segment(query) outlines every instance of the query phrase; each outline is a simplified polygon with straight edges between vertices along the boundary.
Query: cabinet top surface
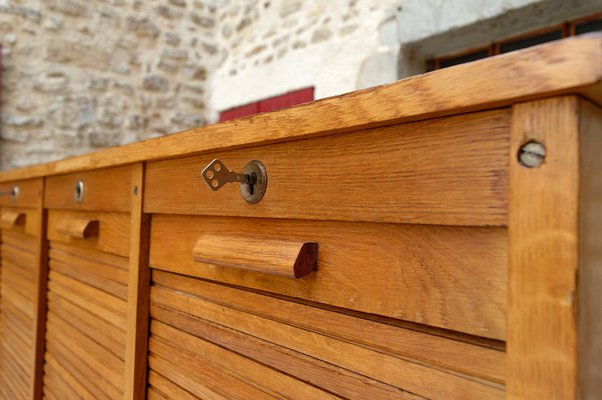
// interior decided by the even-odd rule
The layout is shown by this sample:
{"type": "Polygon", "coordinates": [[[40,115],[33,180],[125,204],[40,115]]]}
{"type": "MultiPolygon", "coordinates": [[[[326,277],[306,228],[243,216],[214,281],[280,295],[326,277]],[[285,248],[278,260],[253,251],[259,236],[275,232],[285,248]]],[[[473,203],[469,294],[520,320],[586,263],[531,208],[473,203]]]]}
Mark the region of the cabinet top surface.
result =
{"type": "Polygon", "coordinates": [[[602,32],[567,39],[403,79],[394,83],[324,99],[290,108],[201,127],[170,135],[53,162],[0,173],[0,182],[24,179],[154,160],[171,158],[212,151],[321,136],[430,118],[502,107],[518,102],[565,94],[579,94],[602,105],[602,32]]]}

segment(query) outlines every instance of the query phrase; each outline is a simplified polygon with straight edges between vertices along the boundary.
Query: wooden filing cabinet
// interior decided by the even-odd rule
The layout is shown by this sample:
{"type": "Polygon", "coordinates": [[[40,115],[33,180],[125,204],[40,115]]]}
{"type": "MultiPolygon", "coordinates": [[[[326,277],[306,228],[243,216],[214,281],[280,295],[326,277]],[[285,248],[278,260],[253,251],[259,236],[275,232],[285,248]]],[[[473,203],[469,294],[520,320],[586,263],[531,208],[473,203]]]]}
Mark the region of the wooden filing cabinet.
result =
{"type": "Polygon", "coordinates": [[[126,390],[127,372],[126,374],[128,333],[128,289],[131,263],[130,256],[132,229],[132,208],[137,196],[136,176],[141,170],[138,165],[47,177],[45,206],[48,210],[48,266],[46,332],[43,383],[44,398],[85,398],[122,399],[126,390]]]}
{"type": "Polygon", "coordinates": [[[602,254],[602,160],[602,34],[570,39],[406,79],[396,83],[267,114],[227,122],[44,165],[0,173],[0,190],[17,182],[38,182],[38,197],[31,205],[17,204],[2,196],[2,258],[0,304],[0,379],[10,384],[0,388],[1,398],[246,399],[552,399],[593,400],[602,397],[602,254]],[[33,292],[31,358],[21,357],[27,343],[17,340],[24,326],[16,311],[28,286],[33,292]],[[17,255],[39,266],[33,277],[17,275],[12,264],[17,255]],[[13,241],[19,229],[38,239],[24,244],[13,241]],[[32,227],[6,223],[19,220],[23,212],[32,227]],[[84,182],[82,201],[75,200],[78,181],[84,182]]]}

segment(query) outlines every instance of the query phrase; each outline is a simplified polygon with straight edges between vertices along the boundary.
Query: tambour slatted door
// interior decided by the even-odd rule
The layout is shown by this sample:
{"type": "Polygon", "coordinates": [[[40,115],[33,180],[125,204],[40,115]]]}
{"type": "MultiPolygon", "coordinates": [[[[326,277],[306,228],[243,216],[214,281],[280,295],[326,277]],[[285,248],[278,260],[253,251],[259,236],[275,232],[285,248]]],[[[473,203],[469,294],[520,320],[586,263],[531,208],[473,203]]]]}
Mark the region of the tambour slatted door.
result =
{"type": "Polygon", "coordinates": [[[145,211],[152,213],[150,264],[152,271],[149,354],[149,393],[177,399],[181,391],[197,397],[302,399],[311,398],[376,399],[504,399],[507,279],[507,217],[509,109],[503,109],[326,137],[280,143],[147,164],[145,211]],[[212,192],[198,174],[213,159],[219,159],[224,168],[242,168],[250,159],[262,161],[268,174],[268,189],[259,204],[248,204],[240,197],[238,183],[212,192]],[[313,254],[305,250],[313,244],[318,248],[318,268],[301,277],[296,265],[313,254]]]}
{"type": "Polygon", "coordinates": [[[42,245],[41,241],[43,216],[42,209],[42,179],[0,184],[0,191],[13,194],[0,196],[0,211],[2,242],[1,246],[2,258],[0,268],[2,272],[0,308],[0,397],[4,399],[27,399],[32,397],[34,388],[36,353],[38,349],[37,333],[39,313],[39,284],[41,269],[42,245]]]}
{"type": "Polygon", "coordinates": [[[48,281],[43,390],[45,398],[67,399],[72,398],[125,399],[127,378],[126,365],[132,366],[126,356],[128,339],[128,289],[130,266],[130,243],[132,227],[131,212],[134,182],[140,168],[124,167],[115,169],[52,177],[48,179],[45,205],[48,209],[48,281]]]}

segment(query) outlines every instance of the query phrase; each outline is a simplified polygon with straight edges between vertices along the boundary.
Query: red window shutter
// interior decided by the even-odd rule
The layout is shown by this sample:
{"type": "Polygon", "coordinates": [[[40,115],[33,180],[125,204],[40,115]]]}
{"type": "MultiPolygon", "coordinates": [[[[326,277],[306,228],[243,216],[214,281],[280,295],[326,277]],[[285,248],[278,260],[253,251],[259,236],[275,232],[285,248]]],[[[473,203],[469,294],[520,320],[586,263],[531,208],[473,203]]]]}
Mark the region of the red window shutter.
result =
{"type": "Polygon", "coordinates": [[[312,87],[298,90],[281,95],[244,105],[220,112],[220,116],[219,121],[222,122],[237,118],[253,115],[259,113],[272,111],[311,101],[314,99],[314,88],[312,87]]]}
{"type": "Polygon", "coordinates": [[[312,101],[314,97],[314,88],[312,87],[298,90],[263,100],[259,102],[259,112],[268,112],[312,101]]]}
{"type": "Polygon", "coordinates": [[[237,107],[221,112],[219,120],[220,122],[227,121],[233,119],[247,116],[252,115],[259,113],[259,102],[255,102],[249,104],[237,107]]]}

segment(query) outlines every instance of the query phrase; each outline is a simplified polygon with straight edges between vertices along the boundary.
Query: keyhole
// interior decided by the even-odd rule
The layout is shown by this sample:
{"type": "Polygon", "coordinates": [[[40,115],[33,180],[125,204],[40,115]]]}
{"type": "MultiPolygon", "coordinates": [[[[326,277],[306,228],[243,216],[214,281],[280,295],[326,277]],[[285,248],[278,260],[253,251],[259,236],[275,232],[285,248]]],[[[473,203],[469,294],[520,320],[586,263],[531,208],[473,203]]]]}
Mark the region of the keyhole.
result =
{"type": "Polygon", "coordinates": [[[76,202],[82,202],[83,200],[85,188],[84,181],[80,180],[76,182],[74,189],[74,197],[76,202]]]}

